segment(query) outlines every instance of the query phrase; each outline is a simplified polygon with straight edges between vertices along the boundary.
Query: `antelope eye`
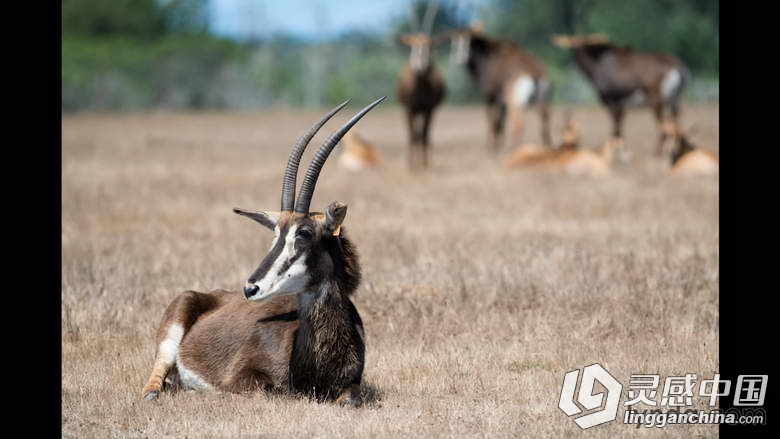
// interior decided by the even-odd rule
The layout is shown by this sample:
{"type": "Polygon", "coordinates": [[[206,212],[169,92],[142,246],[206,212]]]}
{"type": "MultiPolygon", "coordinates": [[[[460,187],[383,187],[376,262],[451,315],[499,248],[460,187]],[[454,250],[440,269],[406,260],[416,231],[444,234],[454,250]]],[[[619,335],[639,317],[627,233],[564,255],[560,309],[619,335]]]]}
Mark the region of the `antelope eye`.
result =
{"type": "Polygon", "coordinates": [[[311,239],[313,235],[312,236],[312,232],[308,229],[301,229],[296,232],[296,236],[297,238],[301,238],[307,240],[311,239]]]}

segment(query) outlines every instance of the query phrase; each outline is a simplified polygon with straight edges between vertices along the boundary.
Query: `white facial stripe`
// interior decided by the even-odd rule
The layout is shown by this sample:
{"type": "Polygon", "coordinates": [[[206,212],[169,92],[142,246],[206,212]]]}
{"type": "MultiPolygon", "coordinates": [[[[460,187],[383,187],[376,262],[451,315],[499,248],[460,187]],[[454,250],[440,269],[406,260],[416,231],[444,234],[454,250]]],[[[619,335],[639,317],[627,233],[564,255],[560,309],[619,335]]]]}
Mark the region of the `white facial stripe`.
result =
{"type": "Polygon", "coordinates": [[[410,58],[410,64],[413,70],[417,71],[425,69],[429,65],[430,52],[430,48],[426,45],[414,45],[411,47],[410,58]]]}
{"type": "MultiPolygon", "coordinates": [[[[296,234],[298,226],[294,225],[289,228],[285,237],[284,247],[263,278],[256,281],[255,283],[258,287],[258,291],[255,295],[250,297],[250,300],[258,300],[269,296],[279,292],[286,293],[295,293],[300,291],[305,287],[308,280],[306,276],[307,271],[304,257],[300,257],[288,267],[284,273],[279,273],[282,268],[295,254],[295,246],[296,234]]],[[[274,242],[274,246],[278,240],[283,238],[277,236],[274,242]]]]}
{"type": "Polygon", "coordinates": [[[173,364],[176,358],[181,341],[184,333],[184,329],[180,324],[174,323],[168,329],[166,337],[159,345],[159,353],[158,360],[169,366],[173,364]]]}
{"type": "Polygon", "coordinates": [[[455,47],[455,61],[459,64],[463,64],[467,61],[469,54],[470,38],[466,36],[459,36],[454,39],[455,47]]]}

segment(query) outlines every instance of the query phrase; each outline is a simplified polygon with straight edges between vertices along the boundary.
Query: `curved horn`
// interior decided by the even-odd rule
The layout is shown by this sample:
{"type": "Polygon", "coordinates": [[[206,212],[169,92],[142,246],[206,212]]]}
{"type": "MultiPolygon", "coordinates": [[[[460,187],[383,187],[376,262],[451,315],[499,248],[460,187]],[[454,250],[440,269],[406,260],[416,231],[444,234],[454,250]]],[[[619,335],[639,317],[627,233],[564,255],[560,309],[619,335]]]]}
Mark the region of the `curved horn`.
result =
{"type": "Polygon", "coordinates": [[[339,130],[332,134],[320,148],[315,155],[310,164],[301,187],[298,199],[295,205],[295,212],[300,213],[308,213],[311,201],[319,174],[330,153],[347,131],[353,126],[370,110],[384,100],[387,96],[383,96],[370,104],[356,114],[344,125],[339,130]]]}
{"type": "Polygon", "coordinates": [[[302,136],[298,140],[293,147],[287,163],[283,179],[281,206],[281,211],[292,211],[294,204],[297,174],[300,160],[308,144],[321,127],[335,114],[351,101],[348,99],[325,115],[302,136]]]}
{"type": "Polygon", "coordinates": [[[429,4],[426,10],[423,21],[423,32],[430,35],[435,17],[438,10],[438,4],[435,0],[429,3],[429,4]]]}
{"type": "Polygon", "coordinates": [[[420,24],[417,16],[414,2],[410,2],[408,10],[409,18],[410,29],[410,33],[418,33],[420,30],[420,24]]]}

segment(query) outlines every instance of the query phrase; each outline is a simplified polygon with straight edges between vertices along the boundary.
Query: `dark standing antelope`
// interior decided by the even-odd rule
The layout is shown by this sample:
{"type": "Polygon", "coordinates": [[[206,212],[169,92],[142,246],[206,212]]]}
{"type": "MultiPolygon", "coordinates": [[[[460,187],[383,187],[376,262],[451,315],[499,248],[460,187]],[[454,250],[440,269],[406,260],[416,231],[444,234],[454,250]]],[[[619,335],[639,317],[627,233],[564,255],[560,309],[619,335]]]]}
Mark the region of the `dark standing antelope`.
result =
{"type": "Polygon", "coordinates": [[[274,389],[313,396],[318,400],[336,400],[340,403],[356,406],[361,404],[360,386],[364,363],[364,334],[361,319],[350,298],[360,282],[360,269],[356,251],[342,226],[348,206],[338,202],[331,203],[324,213],[309,212],[309,207],[320,171],[339,139],[372,108],[385,98],[381,98],[363,109],[326,140],[311,161],[296,201],[295,190],[298,165],[305,148],[314,135],[346,102],[325,115],[294,145],[284,173],[280,212],[258,212],[234,209],[235,213],[249,217],[274,232],[275,237],[268,253],[246,283],[243,294],[222,290],[206,293],[187,291],[176,297],[168,307],[157,332],[157,356],[151,376],[143,390],[145,399],[155,399],[161,391],[164,382],[195,390],[213,389],[232,392],[241,392],[259,389],[274,389]]]}
{"type": "Polygon", "coordinates": [[[606,36],[598,34],[583,36],[554,36],[553,41],[558,47],[573,49],[575,62],[594,86],[602,103],[606,106],[612,117],[613,124],[612,137],[622,137],[622,125],[626,107],[630,104],[644,104],[652,107],[658,126],[659,136],[656,150],[658,155],[662,154],[668,136],[663,128],[664,121],[664,110],[668,108],[673,123],[678,124],[681,97],[690,77],[689,69],[677,58],[668,54],[658,53],[638,52],[628,47],[617,46],[609,41],[606,36]]]}
{"type": "Polygon", "coordinates": [[[432,38],[430,34],[437,9],[436,3],[429,3],[424,19],[422,30],[417,22],[413,9],[410,15],[412,34],[400,35],[399,41],[410,48],[409,61],[399,73],[397,88],[397,95],[405,110],[410,137],[410,151],[409,160],[410,166],[414,168],[421,164],[424,168],[428,166],[429,157],[430,127],[434,111],[443,100],[446,93],[446,86],[443,78],[434,64],[432,57],[432,48],[440,42],[432,38]]]}
{"type": "Polygon", "coordinates": [[[528,105],[538,105],[542,129],[542,142],[547,145],[552,144],[549,128],[549,106],[552,95],[552,87],[547,75],[545,65],[534,56],[522,50],[511,42],[495,39],[483,34],[480,28],[473,27],[450,32],[456,63],[465,64],[470,75],[481,91],[486,101],[490,134],[490,143],[496,153],[500,147],[500,139],[503,133],[505,147],[512,147],[521,141],[524,130],[524,111],[528,105]],[[508,133],[504,134],[506,124],[510,125],[508,133]]]}

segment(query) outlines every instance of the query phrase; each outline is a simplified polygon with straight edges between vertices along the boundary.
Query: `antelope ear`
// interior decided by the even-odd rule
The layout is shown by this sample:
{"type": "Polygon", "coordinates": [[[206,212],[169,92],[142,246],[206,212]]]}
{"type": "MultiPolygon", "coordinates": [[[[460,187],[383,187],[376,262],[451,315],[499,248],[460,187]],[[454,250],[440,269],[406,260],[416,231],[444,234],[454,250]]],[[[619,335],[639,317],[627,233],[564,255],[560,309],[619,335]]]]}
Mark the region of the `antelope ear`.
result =
{"type": "Polygon", "coordinates": [[[259,223],[270,230],[274,230],[278,221],[281,212],[248,211],[238,208],[234,208],[233,212],[240,215],[248,217],[259,223]]]}
{"type": "Polygon", "coordinates": [[[411,45],[411,40],[408,34],[402,34],[398,35],[396,39],[397,43],[403,45],[407,46],[411,45]]]}
{"type": "Polygon", "coordinates": [[[325,221],[324,223],[325,231],[333,236],[339,236],[341,227],[347,211],[347,205],[337,201],[331,203],[327,208],[325,214],[325,221]]]}

